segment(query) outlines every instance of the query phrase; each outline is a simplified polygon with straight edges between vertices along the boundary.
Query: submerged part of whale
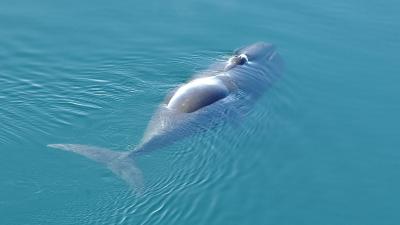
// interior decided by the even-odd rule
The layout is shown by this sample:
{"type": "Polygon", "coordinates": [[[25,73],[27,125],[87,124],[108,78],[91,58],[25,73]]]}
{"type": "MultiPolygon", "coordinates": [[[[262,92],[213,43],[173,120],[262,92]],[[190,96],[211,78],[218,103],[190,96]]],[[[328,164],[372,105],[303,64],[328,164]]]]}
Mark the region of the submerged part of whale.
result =
{"type": "Polygon", "coordinates": [[[164,147],[191,135],[211,129],[216,124],[229,120],[231,115],[243,115],[254,103],[271,85],[283,72],[283,63],[274,46],[270,44],[260,42],[236,50],[229,60],[218,62],[199,74],[195,75],[193,79],[171,91],[153,115],[143,136],[142,140],[133,151],[126,152],[114,151],[99,147],[76,144],[49,144],[48,147],[59,149],[76,153],[103,164],[133,187],[140,191],[142,186],[142,173],[133,162],[136,157],[146,152],[164,147]]]}

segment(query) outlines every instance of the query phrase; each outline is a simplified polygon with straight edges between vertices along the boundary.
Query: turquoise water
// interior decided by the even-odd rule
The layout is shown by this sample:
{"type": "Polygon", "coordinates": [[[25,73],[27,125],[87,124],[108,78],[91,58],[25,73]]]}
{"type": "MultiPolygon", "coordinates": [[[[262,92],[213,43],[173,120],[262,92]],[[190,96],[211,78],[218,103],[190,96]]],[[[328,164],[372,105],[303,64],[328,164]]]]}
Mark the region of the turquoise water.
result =
{"type": "Polygon", "coordinates": [[[400,169],[399,135],[400,95],[399,43],[400,33],[400,3],[396,1],[263,1],[254,2],[236,1],[117,1],[76,2],[66,1],[21,1],[1,0],[0,6],[0,224],[363,224],[399,224],[400,181],[397,175],[400,169]],[[137,160],[145,175],[146,191],[139,196],[105,167],[77,155],[47,148],[48,143],[79,143],[101,146],[116,150],[130,150],[138,143],[152,113],[167,92],[216,60],[227,56],[236,48],[256,41],[266,41],[276,44],[286,63],[285,75],[257,103],[248,116],[238,125],[227,125],[187,139],[137,160]]]}

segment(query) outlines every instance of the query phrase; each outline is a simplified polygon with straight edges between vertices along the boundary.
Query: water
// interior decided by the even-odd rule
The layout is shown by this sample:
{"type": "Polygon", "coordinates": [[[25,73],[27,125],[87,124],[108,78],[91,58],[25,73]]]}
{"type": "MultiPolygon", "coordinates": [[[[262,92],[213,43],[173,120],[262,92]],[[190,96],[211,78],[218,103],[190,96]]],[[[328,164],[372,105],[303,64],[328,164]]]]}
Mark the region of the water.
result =
{"type": "Polygon", "coordinates": [[[400,69],[398,61],[400,30],[400,4],[396,1],[279,1],[167,1],[127,2],[15,1],[1,0],[0,8],[0,224],[364,224],[399,224],[400,181],[397,176],[400,167],[399,136],[400,69]],[[78,143],[96,145],[118,150],[130,150],[138,143],[152,113],[169,89],[185,81],[195,72],[205,68],[216,59],[227,56],[235,48],[260,40],[276,43],[286,63],[285,76],[269,90],[240,124],[223,126],[148,155],[137,160],[145,174],[146,192],[139,196],[132,192],[126,184],[105,168],[80,156],[47,148],[48,143],[78,143]]]}

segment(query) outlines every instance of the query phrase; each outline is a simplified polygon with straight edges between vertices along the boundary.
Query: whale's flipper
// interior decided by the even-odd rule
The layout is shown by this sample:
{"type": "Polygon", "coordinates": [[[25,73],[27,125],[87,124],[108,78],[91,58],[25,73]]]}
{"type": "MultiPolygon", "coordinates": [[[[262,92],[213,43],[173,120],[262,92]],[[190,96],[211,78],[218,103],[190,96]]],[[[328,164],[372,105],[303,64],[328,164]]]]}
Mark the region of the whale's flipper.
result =
{"type": "Polygon", "coordinates": [[[54,148],[76,153],[86,157],[100,163],[104,164],[113,172],[121,178],[137,191],[142,193],[143,189],[143,184],[142,173],[140,169],[136,167],[135,163],[131,156],[129,156],[128,152],[124,152],[114,151],[104,148],[92,146],[76,144],[49,144],[48,147],[54,148]]]}

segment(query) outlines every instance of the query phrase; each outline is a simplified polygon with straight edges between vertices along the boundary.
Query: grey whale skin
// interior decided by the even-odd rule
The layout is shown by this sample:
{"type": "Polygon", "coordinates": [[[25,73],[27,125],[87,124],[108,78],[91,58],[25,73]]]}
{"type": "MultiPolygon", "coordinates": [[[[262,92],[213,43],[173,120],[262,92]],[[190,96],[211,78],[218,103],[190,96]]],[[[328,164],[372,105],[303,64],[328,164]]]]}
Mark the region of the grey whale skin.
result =
{"type": "Polygon", "coordinates": [[[170,92],[153,115],[150,121],[141,141],[133,151],[114,151],[99,147],[76,144],[51,144],[47,146],[76,153],[103,164],[137,190],[142,188],[142,174],[135,164],[134,159],[144,153],[167,146],[186,137],[211,129],[219,124],[235,120],[248,112],[254,103],[271,85],[274,81],[282,75],[283,69],[283,62],[274,45],[260,42],[235,50],[233,55],[227,60],[218,61],[207,69],[196,74],[186,83],[179,86],[170,92]]]}

